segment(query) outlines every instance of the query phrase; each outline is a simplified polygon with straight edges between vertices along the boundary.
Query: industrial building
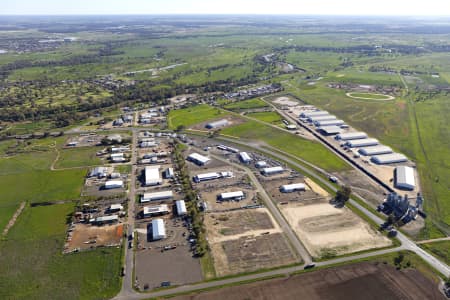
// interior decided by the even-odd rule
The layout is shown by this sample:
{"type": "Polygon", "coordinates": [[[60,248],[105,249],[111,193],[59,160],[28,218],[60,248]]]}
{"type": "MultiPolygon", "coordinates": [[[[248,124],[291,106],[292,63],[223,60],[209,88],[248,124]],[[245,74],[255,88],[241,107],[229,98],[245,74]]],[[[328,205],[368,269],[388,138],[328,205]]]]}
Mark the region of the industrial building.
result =
{"type": "Polygon", "coordinates": [[[228,178],[233,177],[233,173],[231,172],[212,172],[210,173],[198,174],[193,177],[193,181],[197,183],[204,181],[213,180],[221,178],[228,178]]]}
{"type": "Polygon", "coordinates": [[[329,126],[325,126],[317,128],[317,132],[318,130],[322,135],[329,136],[338,134],[342,132],[342,130],[340,127],[333,125],[329,126]]]}
{"type": "Polygon", "coordinates": [[[360,139],[364,139],[368,137],[366,133],[362,132],[351,132],[347,133],[343,133],[339,134],[335,137],[335,139],[340,140],[349,140],[360,139]]]}
{"type": "Polygon", "coordinates": [[[94,167],[96,168],[92,169],[88,176],[88,177],[92,177],[105,178],[107,176],[108,168],[106,167],[94,167]]]}
{"type": "Polygon", "coordinates": [[[98,225],[111,224],[115,223],[119,221],[119,219],[118,215],[112,215],[110,216],[104,216],[98,217],[94,219],[90,219],[90,223],[92,223],[98,225]]]}
{"type": "Polygon", "coordinates": [[[408,190],[414,190],[415,186],[415,182],[414,169],[410,167],[406,166],[399,166],[394,169],[394,184],[396,188],[408,190]]]}
{"type": "Polygon", "coordinates": [[[141,143],[140,141],[139,147],[142,148],[149,148],[156,147],[158,144],[156,142],[152,141],[142,141],[141,143]]]}
{"type": "Polygon", "coordinates": [[[328,115],[330,114],[326,111],[319,111],[318,110],[314,111],[302,112],[300,115],[301,118],[307,118],[311,117],[322,116],[328,115]]]}
{"type": "Polygon", "coordinates": [[[238,153],[239,151],[239,149],[238,149],[224,145],[219,145],[218,144],[217,149],[227,151],[234,153],[238,153]]]}
{"type": "Polygon", "coordinates": [[[112,204],[107,210],[109,213],[116,212],[123,210],[123,206],[120,204],[112,204]]]}
{"type": "Polygon", "coordinates": [[[210,160],[209,158],[204,156],[197,153],[191,153],[187,158],[187,160],[193,162],[198,165],[201,166],[202,166],[208,163],[210,160]]]}
{"type": "Polygon", "coordinates": [[[223,201],[239,201],[245,198],[245,196],[243,192],[241,191],[238,191],[234,192],[230,192],[222,193],[219,195],[218,196],[218,200],[223,201]]]}
{"type": "Polygon", "coordinates": [[[124,186],[124,184],[122,180],[108,180],[110,181],[106,181],[104,187],[106,189],[110,189],[123,188],[124,186]]]}
{"type": "Polygon", "coordinates": [[[145,206],[143,209],[143,216],[144,218],[162,215],[168,214],[169,212],[168,205],[166,204],[159,204],[161,205],[153,206],[145,206]]]}
{"type": "Polygon", "coordinates": [[[186,207],[185,202],[184,200],[177,200],[176,203],[177,213],[180,217],[181,216],[187,215],[187,211],[186,207]]]}
{"type": "Polygon", "coordinates": [[[368,156],[384,154],[388,154],[393,152],[393,151],[390,147],[383,145],[377,145],[379,146],[374,146],[361,148],[359,149],[359,153],[363,155],[368,156]]]}
{"type": "Polygon", "coordinates": [[[114,162],[124,162],[126,160],[124,156],[124,153],[114,153],[110,155],[111,161],[114,162]]]}
{"type": "Polygon", "coordinates": [[[337,117],[333,115],[324,115],[322,116],[317,116],[309,117],[308,120],[309,122],[314,123],[320,121],[324,121],[337,120],[337,117]]]}
{"type": "Polygon", "coordinates": [[[268,176],[284,172],[284,171],[283,167],[279,166],[275,166],[277,167],[273,167],[263,168],[261,172],[264,175],[268,176]]]}
{"type": "Polygon", "coordinates": [[[378,145],[379,143],[380,142],[376,139],[372,138],[367,138],[363,139],[351,140],[346,143],[347,146],[351,148],[359,147],[374,146],[378,145]]]}
{"type": "Polygon", "coordinates": [[[417,215],[422,207],[423,205],[423,199],[421,195],[417,193],[416,201],[415,205],[412,205],[409,200],[407,194],[403,197],[394,192],[389,194],[382,204],[378,206],[377,210],[381,211],[387,215],[392,216],[395,223],[402,222],[400,223],[406,224],[416,219],[417,215]]]}
{"type": "Polygon", "coordinates": [[[146,166],[144,171],[145,181],[145,186],[150,186],[162,184],[162,179],[159,170],[160,166],[158,165],[154,166],[146,166]]]}
{"type": "Polygon", "coordinates": [[[284,193],[288,193],[298,191],[305,191],[306,189],[306,188],[305,184],[301,183],[297,183],[293,184],[283,185],[280,187],[280,191],[284,193]]]}
{"type": "Polygon", "coordinates": [[[155,219],[153,220],[152,221],[152,236],[153,240],[158,240],[166,238],[166,234],[165,227],[163,219],[155,219]]]}
{"type": "Polygon", "coordinates": [[[164,200],[168,200],[173,198],[173,192],[171,191],[159,191],[161,192],[144,193],[141,198],[141,203],[149,202],[154,201],[164,200]]]}
{"type": "Polygon", "coordinates": [[[267,166],[267,162],[263,161],[259,161],[255,163],[255,167],[258,168],[265,168],[267,166]]]}
{"type": "Polygon", "coordinates": [[[342,120],[334,119],[335,120],[315,121],[314,124],[315,125],[319,127],[324,126],[333,126],[331,125],[339,126],[343,125],[346,123],[342,120]]]}
{"type": "Polygon", "coordinates": [[[240,152],[239,155],[239,157],[241,161],[242,162],[246,164],[250,163],[252,160],[252,159],[247,152],[240,152]]]}
{"type": "Polygon", "coordinates": [[[406,162],[408,161],[407,157],[402,154],[396,153],[392,153],[390,154],[376,155],[371,157],[371,161],[377,164],[386,164],[397,163],[406,162]]]}
{"type": "Polygon", "coordinates": [[[205,127],[208,129],[213,129],[223,127],[228,125],[229,123],[230,122],[226,119],[222,119],[220,120],[208,123],[205,127]]]}
{"type": "Polygon", "coordinates": [[[164,173],[164,177],[167,179],[171,179],[174,178],[174,169],[170,167],[166,169],[164,173]]]}

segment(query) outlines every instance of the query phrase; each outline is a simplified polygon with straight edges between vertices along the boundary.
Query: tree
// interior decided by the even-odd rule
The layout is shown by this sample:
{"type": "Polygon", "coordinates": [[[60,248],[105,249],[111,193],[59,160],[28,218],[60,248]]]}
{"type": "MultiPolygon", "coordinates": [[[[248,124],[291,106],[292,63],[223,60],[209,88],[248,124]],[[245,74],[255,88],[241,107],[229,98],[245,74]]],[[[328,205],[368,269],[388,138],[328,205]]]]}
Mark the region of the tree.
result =
{"type": "Polygon", "coordinates": [[[181,132],[181,131],[185,130],[185,126],[184,125],[180,125],[178,126],[177,126],[176,130],[177,132],[181,132]]]}
{"type": "Polygon", "coordinates": [[[342,186],[337,192],[336,195],[335,200],[338,204],[345,205],[345,203],[349,200],[351,193],[351,189],[349,186],[345,185],[346,186],[342,186]]]}

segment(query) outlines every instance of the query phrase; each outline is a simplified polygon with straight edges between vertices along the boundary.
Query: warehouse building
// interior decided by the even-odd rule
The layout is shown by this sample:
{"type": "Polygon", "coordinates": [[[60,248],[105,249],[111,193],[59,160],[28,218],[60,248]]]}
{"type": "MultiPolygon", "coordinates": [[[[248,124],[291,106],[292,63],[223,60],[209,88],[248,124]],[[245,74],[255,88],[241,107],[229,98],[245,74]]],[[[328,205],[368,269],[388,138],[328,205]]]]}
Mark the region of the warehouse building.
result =
{"type": "Polygon", "coordinates": [[[95,218],[90,220],[90,223],[92,223],[96,225],[112,224],[118,222],[119,220],[119,219],[118,215],[113,215],[109,216],[104,216],[95,218]]]}
{"type": "Polygon", "coordinates": [[[376,139],[372,138],[365,138],[367,139],[363,139],[351,140],[346,143],[347,146],[351,148],[359,147],[374,146],[378,145],[379,143],[380,142],[376,139]]]}
{"type": "Polygon", "coordinates": [[[309,117],[308,120],[309,122],[314,123],[320,121],[324,121],[337,120],[337,117],[333,115],[324,115],[322,116],[317,116],[309,117]]]}
{"type": "Polygon", "coordinates": [[[197,153],[191,153],[187,158],[187,160],[192,162],[200,166],[202,166],[208,163],[210,160],[209,158],[204,156],[197,153]]]}
{"type": "Polygon", "coordinates": [[[122,180],[108,180],[110,181],[106,181],[104,187],[106,189],[110,189],[123,188],[124,186],[124,184],[122,180]]]}
{"type": "Polygon", "coordinates": [[[317,121],[314,122],[314,126],[315,125],[319,127],[324,126],[331,126],[335,125],[336,126],[340,126],[345,124],[346,123],[342,120],[335,119],[335,120],[317,121]]]}
{"type": "Polygon", "coordinates": [[[227,119],[222,119],[220,120],[208,123],[205,127],[208,129],[214,129],[226,126],[230,123],[229,122],[227,119]]]}
{"type": "Polygon", "coordinates": [[[267,167],[267,163],[264,161],[259,161],[255,163],[255,167],[258,168],[263,168],[267,167]]]}
{"type": "Polygon", "coordinates": [[[244,199],[245,197],[244,193],[241,191],[237,191],[235,192],[228,192],[219,194],[217,198],[218,198],[219,201],[239,201],[244,199]]]}
{"type": "Polygon", "coordinates": [[[333,125],[329,126],[325,126],[317,128],[317,132],[318,130],[322,135],[329,136],[338,134],[342,132],[342,130],[340,127],[333,125]]]}
{"type": "Polygon", "coordinates": [[[161,192],[144,193],[141,198],[141,203],[149,202],[154,201],[164,200],[168,200],[173,198],[173,192],[171,191],[159,191],[161,192]]]}
{"type": "Polygon", "coordinates": [[[363,155],[368,156],[384,154],[388,154],[393,152],[393,151],[390,147],[383,145],[377,145],[379,146],[364,147],[359,149],[359,153],[363,155]]]}
{"type": "Polygon", "coordinates": [[[217,149],[227,151],[234,153],[238,153],[239,151],[239,149],[238,149],[224,145],[219,145],[218,144],[217,149]]]}
{"type": "Polygon", "coordinates": [[[360,139],[364,139],[368,137],[366,133],[362,132],[351,132],[347,133],[343,133],[339,134],[335,137],[335,139],[340,140],[349,140],[360,139]]]}
{"type": "Polygon", "coordinates": [[[200,174],[198,174],[193,177],[193,181],[197,183],[204,181],[213,180],[221,178],[229,178],[233,177],[233,173],[228,171],[223,171],[225,172],[215,172],[200,174]]]}
{"type": "Polygon", "coordinates": [[[143,217],[146,218],[156,216],[164,215],[169,213],[168,205],[166,204],[159,204],[161,205],[153,206],[145,206],[143,209],[143,217]]]}
{"type": "Polygon", "coordinates": [[[153,240],[158,240],[166,238],[166,234],[165,227],[163,219],[155,219],[153,220],[152,221],[152,236],[153,240]]]}
{"type": "Polygon", "coordinates": [[[152,141],[142,141],[142,143],[141,141],[139,145],[140,147],[141,148],[149,148],[156,147],[157,145],[157,143],[152,141]]]}
{"type": "Polygon", "coordinates": [[[246,164],[250,163],[252,160],[252,159],[247,152],[240,152],[239,155],[239,157],[241,161],[242,162],[246,164]]]}
{"type": "Polygon", "coordinates": [[[108,168],[106,167],[94,167],[96,168],[92,169],[88,176],[88,177],[92,177],[105,178],[107,176],[108,168]]]}
{"type": "Polygon", "coordinates": [[[396,188],[408,190],[414,190],[415,186],[415,184],[414,169],[410,167],[406,166],[399,166],[394,169],[394,184],[396,188]]]}
{"type": "Polygon", "coordinates": [[[114,153],[110,155],[111,161],[114,162],[124,162],[126,160],[124,156],[124,153],[114,153]]]}
{"type": "Polygon", "coordinates": [[[408,161],[407,157],[402,154],[396,153],[392,153],[390,154],[376,155],[371,157],[371,161],[377,164],[385,164],[398,163],[407,162],[408,161]]]}
{"type": "Polygon", "coordinates": [[[171,179],[174,178],[174,169],[170,167],[166,169],[164,173],[164,177],[167,179],[171,179]]]}
{"type": "Polygon", "coordinates": [[[305,191],[306,189],[306,188],[305,184],[301,183],[297,183],[293,184],[283,185],[280,187],[280,191],[284,193],[288,193],[298,191],[305,191]]]}
{"type": "Polygon", "coordinates": [[[279,166],[275,166],[277,167],[273,167],[263,168],[261,172],[264,175],[268,176],[284,172],[284,171],[283,167],[279,166]]]}
{"type": "Polygon", "coordinates": [[[144,171],[145,181],[145,186],[149,186],[158,185],[162,184],[162,179],[159,170],[160,166],[158,165],[154,166],[146,166],[144,171]]]}
{"type": "Polygon", "coordinates": [[[329,115],[330,114],[326,111],[322,111],[316,110],[318,111],[314,111],[302,112],[300,115],[301,118],[308,118],[312,117],[321,116],[329,115]]]}
{"type": "Polygon", "coordinates": [[[185,202],[184,200],[177,200],[176,203],[177,213],[179,216],[183,216],[187,215],[187,211],[186,207],[185,202]]]}
{"type": "Polygon", "coordinates": [[[117,212],[123,210],[123,206],[120,204],[112,204],[108,209],[107,207],[107,212],[110,213],[117,212]]]}

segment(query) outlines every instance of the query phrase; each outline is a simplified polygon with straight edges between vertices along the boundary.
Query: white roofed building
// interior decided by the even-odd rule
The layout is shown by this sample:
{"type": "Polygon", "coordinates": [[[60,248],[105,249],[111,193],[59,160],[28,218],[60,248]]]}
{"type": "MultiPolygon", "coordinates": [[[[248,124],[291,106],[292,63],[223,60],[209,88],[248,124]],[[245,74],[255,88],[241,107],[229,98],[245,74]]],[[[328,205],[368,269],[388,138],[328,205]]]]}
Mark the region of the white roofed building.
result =
{"type": "Polygon", "coordinates": [[[236,191],[234,192],[227,192],[219,194],[218,199],[221,201],[239,201],[245,198],[245,194],[241,191],[236,191]]]}
{"type": "Polygon", "coordinates": [[[366,139],[361,139],[351,140],[346,143],[347,146],[352,148],[359,147],[374,146],[379,144],[379,142],[377,139],[371,138],[364,138],[366,139]]]}
{"type": "Polygon", "coordinates": [[[415,186],[415,182],[414,169],[410,167],[406,166],[400,166],[395,168],[394,173],[394,184],[396,188],[410,190],[414,190],[415,186]]]}
{"type": "Polygon", "coordinates": [[[187,160],[193,162],[198,165],[201,166],[202,166],[208,163],[210,160],[209,158],[204,156],[197,153],[191,153],[187,158],[187,160]]]}
{"type": "Polygon", "coordinates": [[[187,211],[186,207],[185,202],[184,200],[177,200],[176,203],[177,213],[180,217],[181,216],[187,215],[187,211]]]}
{"type": "Polygon", "coordinates": [[[110,181],[106,181],[104,187],[106,189],[110,189],[123,188],[124,186],[124,184],[122,180],[108,180],[110,181]]]}
{"type": "Polygon", "coordinates": [[[152,236],[153,240],[158,240],[166,238],[166,234],[165,225],[163,219],[153,219],[152,222],[152,236]]]}
{"type": "Polygon", "coordinates": [[[306,189],[306,188],[305,184],[301,183],[294,183],[296,184],[292,184],[284,185],[280,186],[280,191],[284,193],[288,193],[298,191],[305,191],[306,189]]]}
{"type": "Polygon", "coordinates": [[[141,203],[149,202],[154,201],[164,200],[168,200],[173,198],[173,192],[171,191],[159,191],[161,192],[144,193],[141,198],[141,203]]]}
{"type": "Polygon", "coordinates": [[[392,153],[390,154],[376,155],[371,157],[371,161],[377,164],[385,164],[398,163],[407,162],[408,161],[407,157],[402,154],[396,153],[392,153]]]}
{"type": "Polygon", "coordinates": [[[228,125],[229,123],[230,122],[226,119],[223,119],[208,123],[205,127],[208,129],[213,129],[223,127],[228,125]]]}
{"type": "Polygon", "coordinates": [[[169,209],[167,204],[159,204],[161,205],[151,206],[145,206],[143,209],[143,217],[146,218],[154,216],[164,215],[169,213],[169,209]]]}
{"type": "Polygon", "coordinates": [[[239,155],[239,157],[241,161],[242,162],[246,164],[250,163],[252,160],[248,153],[246,152],[240,152],[239,155]]]}
{"type": "Polygon", "coordinates": [[[362,132],[347,132],[349,133],[344,133],[338,134],[335,138],[339,140],[349,140],[360,139],[364,139],[368,137],[366,133],[362,132]]]}
{"type": "Polygon", "coordinates": [[[285,171],[283,167],[279,166],[275,166],[277,167],[273,167],[263,168],[261,172],[264,175],[269,176],[275,174],[281,173],[285,171]]]}
{"type": "Polygon", "coordinates": [[[367,156],[377,155],[384,154],[388,154],[393,152],[393,151],[390,147],[383,145],[379,145],[377,146],[365,147],[361,148],[358,150],[360,154],[367,156]]]}
{"type": "Polygon", "coordinates": [[[163,181],[162,180],[161,175],[159,171],[160,166],[158,165],[154,166],[146,166],[144,171],[145,181],[145,186],[149,186],[158,185],[162,184],[163,181]]]}

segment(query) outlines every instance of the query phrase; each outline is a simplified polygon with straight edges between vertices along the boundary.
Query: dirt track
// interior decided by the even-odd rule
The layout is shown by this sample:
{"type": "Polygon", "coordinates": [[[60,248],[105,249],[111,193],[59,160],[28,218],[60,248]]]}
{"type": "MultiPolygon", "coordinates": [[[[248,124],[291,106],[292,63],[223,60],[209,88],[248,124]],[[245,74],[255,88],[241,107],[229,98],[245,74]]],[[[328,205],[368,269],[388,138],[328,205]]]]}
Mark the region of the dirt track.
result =
{"type": "Polygon", "coordinates": [[[410,269],[399,271],[388,265],[364,262],[352,265],[313,272],[289,277],[263,281],[196,294],[177,297],[172,299],[181,300],[198,300],[217,299],[221,300],[266,299],[276,300],[295,299],[321,300],[325,299],[336,300],[359,299],[372,300],[383,299],[387,300],[408,299],[418,300],[427,299],[446,299],[438,290],[437,285],[416,270],[410,269]]]}

